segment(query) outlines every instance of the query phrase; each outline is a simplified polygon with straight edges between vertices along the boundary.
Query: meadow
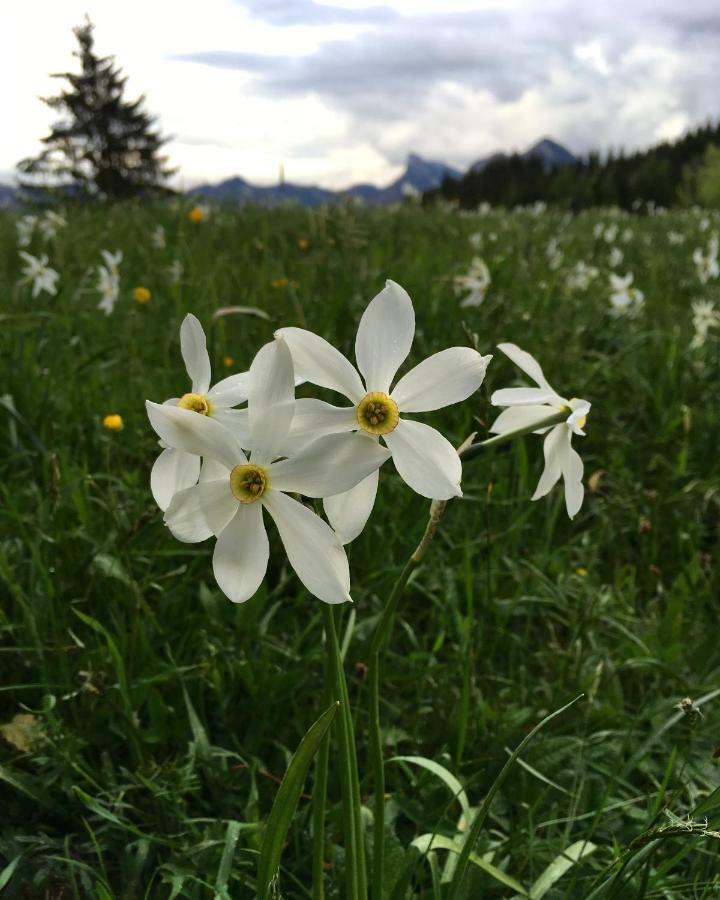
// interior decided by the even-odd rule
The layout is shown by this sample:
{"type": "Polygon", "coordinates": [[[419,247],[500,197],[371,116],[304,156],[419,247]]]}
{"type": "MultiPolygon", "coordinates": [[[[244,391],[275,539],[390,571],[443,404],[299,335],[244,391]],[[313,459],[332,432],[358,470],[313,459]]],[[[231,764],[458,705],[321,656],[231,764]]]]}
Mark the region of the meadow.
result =
{"type": "MultiPolygon", "coordinates": [[[[149,472],[159,449],[144,407],[189,390],[177,335],[185,313],[194,312],[207,332],[214,379],[247,369],[256,350],[282,325],[310,328],[351,356],[357,323],[367,303],[390,277],[410,292],[418,325],[408,367],[447,346],[468,345],[494,355],[481,390],[468,401],[424,416],[457,446],[475,431],[482,440],[498,411],[488,401],[493,390],[529,382],[494,346],[510,340],[533,354],[561,393],[593,402],[584,437],[573,441],[585,464],[586,501],[572,522],[566,515],[562,486],[531,503],[543,463],[542,440],[534,434],[490,450],[463,466],[463,499],[450,501],[438,534],[400,599],[383,665],[381,713],[386,785],[386,899],[443,900],[471,813],[481,804],[511,753],[543,717],[583,695],[528,743],[492,802],[461,897],[540,899],[708,898],[720,896],[720,642],[718,635],[720,524],[720,331],[716,321],[698,338],[692,304],[703,299],[720,307],[720,279],[701,273],[692,251],[707,248],[720,216],[700,210],[568,214],[538,209],[463,214],[449,208],[210,209],[193,222],[187,203],[64,209],[65,224],[18,247],[17,214],[0,211],[0,590],[0,893],[11,900],[252,898],[263,828],[289,760],[305,732],[326,708],[322,603],[302,588],[271,531],[270,565],[261,589],[246,604],[234,605],[216,587],[211,566],[212,542],[182,545],[171,536],[149,490],[149,472]],[[121,252],[118,298],[110,315],[98,309],[97,273],[102,251],[121,252]],[[58,274],[56,294],[32,295],[18,250],[46,256],[58,274]],[[479,306],[463,306],[455,284],[478,255],[492,279],[479,306]],[[610,302],[610,272],[632,275],[645,300],[619,311],[610,302]],[[598,270],[577,278],[580,261],[598,270]]],[[[371,829],[372,788],[367,778],[367,661],[373,630],[392,585],[424,532],[430,502],[408,490],[388,462],[368,527],[349,547],[353,602],[336,610],[355,726],[368,837],[371,829]]],[[[285,844],[275,897],[311,898],[314,772],[311,768],[285,844]]],[[[327,900],[344,898],[344,856],[336,743],[330,742],[323,865],[327,900]]]]}

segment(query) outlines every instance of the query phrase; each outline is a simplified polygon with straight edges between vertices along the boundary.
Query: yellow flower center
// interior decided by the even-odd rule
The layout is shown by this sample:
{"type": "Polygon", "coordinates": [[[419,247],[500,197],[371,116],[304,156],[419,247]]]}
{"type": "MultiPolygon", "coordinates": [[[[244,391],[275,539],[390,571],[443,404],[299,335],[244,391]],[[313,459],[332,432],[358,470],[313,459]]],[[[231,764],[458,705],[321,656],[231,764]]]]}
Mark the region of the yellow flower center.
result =
{"type": "Polygon", "coordinates": [[[192,393],[186,393],[179,401],[177,405],[181,408],[193,411],[206,416],[210,415],[212,408],[210,402],[204,395],[192,393]]]}
{"type": "Polygon", "coordinates": [[[135,300],[140,303],[144,303],[148,302],[151,298],[151,294],[150,290],[142,286],[139,286],[134,289],[133,294],[135,300]]]}
{"type": "Polygon", "coordinates": [[[382,392],[370,392],[359,402],[356,408],[356,418],[361,429],[373,435],[382,435],[390,433],[396,428],[399,421],[399,412],[397,404],[390,396],[382,392]]]}
{"type": "Polygon", "coordinates": [[[230,484],[233,495],[243,504],[253,503],[261,498],[268,486],[267,468],[248,464],[235,465],[230,474],[230,484]]]}
{"type": "Polygon", "coordinates": [[[204,213],[202,209],[198,207],[195,207],[190,210],[188,214],[188,218],[193,222],[198,223],[203,221],[204,217],[204,213]]]}

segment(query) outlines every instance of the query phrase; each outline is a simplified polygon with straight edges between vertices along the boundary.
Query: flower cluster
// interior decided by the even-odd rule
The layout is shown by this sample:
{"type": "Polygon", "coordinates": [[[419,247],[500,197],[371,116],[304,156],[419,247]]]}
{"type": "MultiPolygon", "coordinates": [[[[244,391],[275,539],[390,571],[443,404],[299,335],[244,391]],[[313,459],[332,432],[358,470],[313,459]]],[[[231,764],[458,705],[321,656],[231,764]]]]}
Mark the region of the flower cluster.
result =
{"type": "Polygon", "coordinates": [[[172,533],[183,541],[200,541],[214,535],[217,539],[213,560],[216,581],[229,598],[239,603],[248,599],[257,589],[265,573],[269,553],[263,510],[274,521],[291,564],[308,591],[328,603],[349,601],[349,569],[343,545],[360,534],[374,505],[380,466],[391,457],[402,480],[423,496],[442,500],[461,495],[461,462],[453,446],[435,429],[405,416],[463,401],[481,386],[490,357],[469,348],[455,347],[431,356],[392,384],[411,347],[416,326],[412,302],[401,286],[389,281],[383,291],[369,304],[359,325],[355,351],[358,369],[324,339],[302,328],[283,328],[258,352],[248,372],[228,377],[211,388],[211,372],[203,328],[193,315],[186,316],[181,329],[181,350],[191,382],[190,392],[161,404],[147,402],[148,417],[161,440],[162,451],[151,471],[152,492],[172,533]],[[315,399],[294,399],[295,385],[300,379],[340,393],[351,402],[345,407],[315,399]],[[328,523],[291,494],[323,500],[328,523]]]}
{"type": "MultiPolygon", "coordinates": [[[[434,428],[409,416],[432,411],[466,400],[482,385],[490,358],[469,347],[454,347],[435,353],[397,379],[397,372],[409,355],[415,332],[415,313],[411,299],[400,285],[390,281],[369,304],[360,320],[355,342],[355,365],[323,338],[303,328],[284,327],[257,353],[248,372],[232,375],[211,387],[211,368],[203,328],[192,314],[181,325],[181,350],[190,382],[189,392],[161,403],[147,402],[147,413],[163,448],[152,469],[151,489],[171,532],[181,541],[196,542],[215,536],[213,567],[217,584],[233,602],[244,602],[256,592],[267,570],[269,551],[265,514],[273,521],[294,571],[310,593],[329,604],[350,601],[349,567],[344,545],[355,539],[365,527],[377,496],[380,468],[390,457],[399,476],[414,492],[438,502],[461,496],[462,459],[447,439],[434,428]],[[341,395],[346,401],[339,406],[316,398],[295,399],[295,386],[306,382],[341,395]],[[325,519],[301,500],[322,500],[325,519]]],[[[493,431],[543,429],[551,412],[553,427],[545,440],[546,468],[535,496],[544,496],[563,475],[569,515],[575,515],[582,501],[582,464],[570,445],[571,434],[580,434],[590,405],[584,401],[561,399],[547,383],[537,362],[513,345],[499,346],[538,382],[539,388],[496,391],[491,402],[511,407],[496,420],[493,431]]]]}

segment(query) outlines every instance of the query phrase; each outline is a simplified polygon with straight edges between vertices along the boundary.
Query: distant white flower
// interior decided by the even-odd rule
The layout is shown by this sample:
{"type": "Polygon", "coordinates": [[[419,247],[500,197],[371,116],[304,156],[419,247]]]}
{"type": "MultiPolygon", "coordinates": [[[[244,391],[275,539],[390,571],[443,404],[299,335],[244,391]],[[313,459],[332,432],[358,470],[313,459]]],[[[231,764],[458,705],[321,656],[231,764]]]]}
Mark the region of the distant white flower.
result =
{"type": "Polygon", "coordinates": [[[695,249],[692,259],[695,264],[698,277],[701,283],[705,284],[712,279],[717,279],[720,275],[720,264],[718,260],[719,243],[717,234],[713,234],[709,241],[708,246],[707,253],[705,253],[699,248],[695,249]]]}
{"type": "Polygon", "coordinates": [[[269,555],[269,544],[263,519],[263,509],[273,518],[292,567],[309,592],[328,604],[351,602],[348,560],[338,537],[322,519],[289,494],[298,494],[317,498],[348,490],[375,470],[390,455],[372,439],[337,433],[311,443],[297,455],[288,451],[288,435],[295,412],[293,368],[289,350],[281,339],[264,346],[254,359],[248,377],[248,433],[243,445],[252,452],[247,457],[235,436],[218,422],[180,407],[146,403],[151,423],[164,442],[187,454],[202,456],[205,461],[200,483],[175,494],[165,513],[165,521],[177,539],[193,543],[217,536],[213,559],[214,574],[220,589],[234,602],[244,602],[256,592],[266,573],[269,555]]]}
{"type": "Polygon", "coordinates": [[[561,249],[557,238],[551,238],[546,248],[545,253],[550,269],[555,270],[559,269],[563,263],[564,255],[561,249]]]}
{"type": "Polygon", "coordinates": [[[16,227],[18,235],[18,247],[26,247],[30,245],[34,231],[38,222],[38,216],[28,214],[24,216],[16,221],[16,227]]]}
{"type": "Polygon", "coordinates": [[[476,256],[472,260],[468,271],[463,275],[454,276],[453,283],[456,296],[467,294],[460,303],[460,308],[479,306],[484,300],[492,279],[487,265],[480,257],[476,256]]]}
{"type": "Polygon", "coordinates": [[[618,226],[614,223],[606,227],[604,231],[603,236],[605,241],[610,244],[614,243],[617,237],[618,231],[618,226]]]}
{"type": "MultiPolygon", "coordinates": [[[[229,429],[242,441],[247,433],[247,419],[232,408],[246,401],[248,396],[248,372],[229,376],[211,387],[211,365],[207,350],[205,333],[198,319],[189,313],[183,321],[180,330],[181,352],[191,384],[191,390],[181,397],[167,400],[163,405],[175,407],[216,420],[229,429]]],[[[151,473],[151,488],[154,498],[161,509],[167,509],[175,493],[197,483],[200,471],[200,460],[198,456],[171,446],[164,448],[153,466],[151,473]]]]}
{"type": "Polygon", "coordinates": [[[483,237],[481,232],[476,232],[468,235],[468,242],[474,250],[479,251],[482,247],[483,237]]]}
{"type": "Polygon", "coordinates": [[[555,412],[567,413],[566,420],[554,426],[541,429],[536,433],[546,433],[544,444],[545,467],[532,499],[536,500],[546,495],[562,476],[564,481],[566,506],[569,517],[573,518],[581,507],[584,496],[583,474],[584,468],[580,457],[571,445],[572,434],[584,436],[584,428],[591,404],[584,400],[576,398],[568,400],[559,396],[547,381],[540,365],[531,355],[514,344],[506,343],[497,346],[504,353],[536,383],[536,388],[512,388],[495,391],[491,397],[492,405],[507,407],[492,424],[490,432],[503,434],[538,424],[555,412]]]}
{"type": "Polygon", "coordinates": [[[56,283],[59,276],[58,272],[48,266],[49,260],[46,255],[36,257],[24,251],[20,251],[20,255],[27,264],[22,270],[24,276],[22,283],[32,282],[32,298],[37,298],[42,291],[54,296],[57,292],[56,283]]]}
{"type": "Polygon", "coordinates": [[[478,205],[477,212],[479,215],[484,216],[488,214],[492,211],[492,207],[490,203],[486,201],[483,201],[478,205]]]}
{"type": "Polygon", "coordinates": [[[579,261],[569,273],[567,277],[566,284],[570,290],[586,290],[594,279],[598,277],[599,271],[596,267],[588,265],[585,261],[579,261]]]}
{"type": "Polygon", "coordinates": [[[42,233],[44,240],[48,241],[53,239],[56,235],[58,231],[67,226],[67,221],[63,216],[52,210],[48,210],[38,222],[38,230],[42,233]]]}
{"type": "Polygon", "coordinates": [[[686,238],[684,234],[671,230],[667,234],[669,244],[676,246],[684,243],[686,238]]]}
{"type": "Polygon", "coordinates": [[[639,311],[644,302],[644,295],[642,291],[632,285],[634,277],[631,272],[622,277],[610,272],[611,295],[609,299],[612,307],[612,311],[616,314],[633,314],[639,311]]]}
{"type": "Polygon", "coordinates": [[[96,286],[101,298],[97,308],[102,311],[107,315],[111,314],[119,296],[120,285],[119,278],[111,273],[103,266],[98,266],[98,280],[96,286]]]}
{"type": "Polygon", "coordinates": [[[98,278],[96,288],[101,297],[97,308],[107,315],[111,314],[119,297],[120,289],[120,282],[119,267],[123,257],[122,251],[118,251],[114,254],[106,250],[100,250],[104,263],[97,267],[98,278]]]}
{"type": "Polygon", "coordinates": [[[701,347],[705,344],[710,329],[720,329],[720,311],[717,310],[712,302],[700,300],[692,303],[693,318],[692,320],[695,333],[690,345],[691,349],[697,349],[701,347]]]}
{"type": "Polygon", "coordinates": [[[618,247],[612,247],[609,257],[609,264],[611,268],[615,268],[620,265],[623,261],[624,257],[623,251],[618,247]]]}
{"type": "Polygon", "coordinates": [[[157,249],[164,249],[166,246],[166,239],[165,230],[162,225],[158,225],[153,231],[151,235],[151,239],[153,246],[157,249]]]}
{"type": "Polygon", "coordinates": [[[179,259],[174,259],[167,269],[169,279],[174,284],[178,284],[182,278],[183,272],[183,266],[179,259]]]}
{"type": "Polygon", "coordinates": [[[401,187],[401,192],[404,199],[414,201],[419,200],[422,196],[422,192],[414,185],[408,181],[403,181],[401,187]]]}
{"type": "Polygon", "coordinates": [[[631,228],[625,228],[621,236],[622,243],[629,243],[633,239],[634,233],[631,228]]]}
{"type": "MultiPolygon", "coordinates": [[[[401,417],[405,414],[431,411],[462,401],[474,393],[481,385],[491,356],[483,356],[469,347],[454,347],[432,355],[403,376],[391,391],[391,385],[398,369],[409,354],[415,332],[415,317],[411,298],[398,284],[388,280],[384,289],[368,305],[359,324],[355,345],[355,354],[360,374],[342,354],[321,337],[300,328],[282,328],[277,334],[286,340],[292,354],[296,375],[312,383],[341,393],[351,401],[352,406],[339,408],[318,400],[299,401],[298,423],[294,429],[296,435],[351,432],[358,441],[381,437],[391,452],[398,475],[415,491],[425,497],[442,500],[461,495],[460,483],[462,471],[459,457],[453,446],[433,427],[401,417]]],[[[375,472],[346,495],[326,499],[324,505],[327,517],[345,544],[361,532],[373,508],[379,475],[375,472]]]]}

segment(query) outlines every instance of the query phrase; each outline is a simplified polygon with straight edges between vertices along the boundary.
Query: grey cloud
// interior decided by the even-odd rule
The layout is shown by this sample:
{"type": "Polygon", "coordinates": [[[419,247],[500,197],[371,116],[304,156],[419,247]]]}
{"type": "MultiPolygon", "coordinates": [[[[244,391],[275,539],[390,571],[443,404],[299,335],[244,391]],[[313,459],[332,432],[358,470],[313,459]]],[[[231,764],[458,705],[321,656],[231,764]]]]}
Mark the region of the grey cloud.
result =
{"type": "Polygon", "coordinates": [[[348,24],[368,23],[376,25],[385,24],[397,20],[398,14],[389,7],[381,5],[358,9],[351,9],[315,3],[311,0],[242,0],[241,5],[254,17],[278,26],[348,24]]]}

